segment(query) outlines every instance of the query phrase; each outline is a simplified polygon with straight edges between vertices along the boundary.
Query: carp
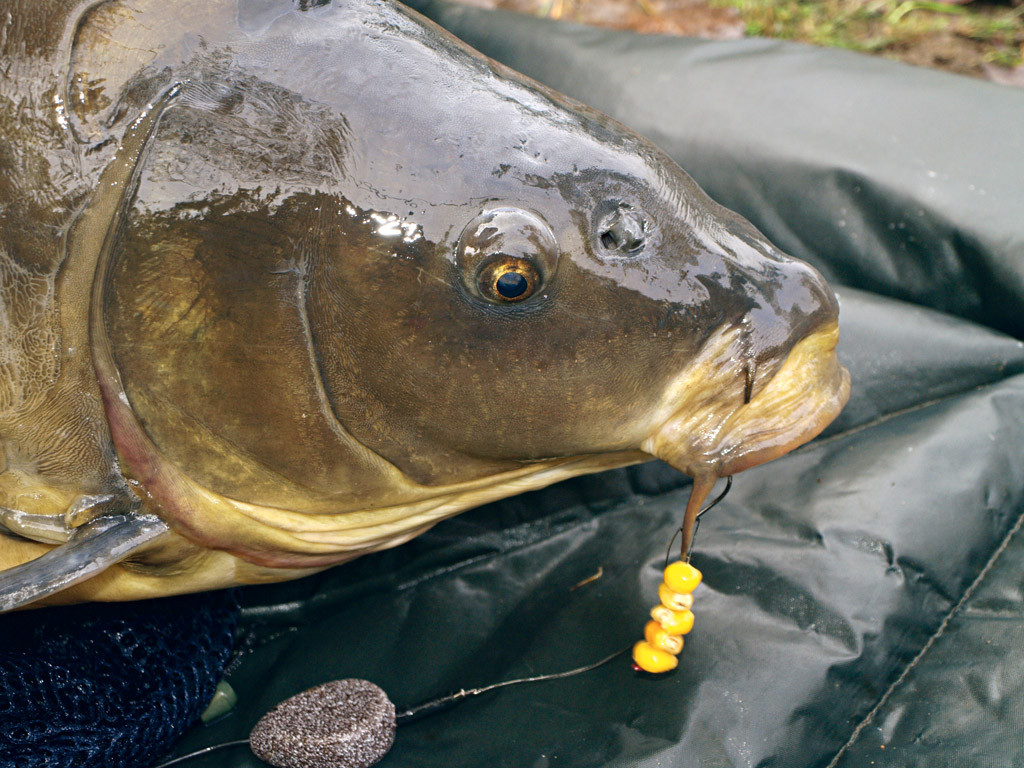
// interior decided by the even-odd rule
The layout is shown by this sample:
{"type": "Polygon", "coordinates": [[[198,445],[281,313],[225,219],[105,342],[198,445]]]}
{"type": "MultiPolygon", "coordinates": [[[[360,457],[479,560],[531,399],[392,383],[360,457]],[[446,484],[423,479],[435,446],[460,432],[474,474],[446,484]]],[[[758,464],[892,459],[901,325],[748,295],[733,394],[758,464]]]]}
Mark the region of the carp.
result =
{"type": "Polygon", "coordinates": [[[418,14],[390,0],[0,1],[0,465],[0,609],[29,603],[132,599],[294,578],[408,540],[461,510],[578,475],[659,458],[695,478],[687,515],[691,520],[716,479],[778,457],[814,437],[837,415],[849,395],[849,376],[836,357],[838,306],[833,293],[815,269],[782,253],[742,217],[712,202],[669,157],[628,128],[477,53],[418,14]]]}

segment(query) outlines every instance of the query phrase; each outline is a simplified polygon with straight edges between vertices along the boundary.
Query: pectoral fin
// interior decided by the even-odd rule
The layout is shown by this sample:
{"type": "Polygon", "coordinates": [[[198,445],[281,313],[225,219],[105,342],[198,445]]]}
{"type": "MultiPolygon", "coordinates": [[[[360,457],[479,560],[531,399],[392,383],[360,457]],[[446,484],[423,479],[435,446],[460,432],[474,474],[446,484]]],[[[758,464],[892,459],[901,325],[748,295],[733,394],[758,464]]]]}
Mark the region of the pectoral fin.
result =
{"type": "Polygon", "coordinates": [[[94,576],[133,554],[170,531],[168,525],[154,515],[125,515],[97,519],[75,530],[69,541],[30,561],[0,572],[0,614],[29,604],[94,576]]]}

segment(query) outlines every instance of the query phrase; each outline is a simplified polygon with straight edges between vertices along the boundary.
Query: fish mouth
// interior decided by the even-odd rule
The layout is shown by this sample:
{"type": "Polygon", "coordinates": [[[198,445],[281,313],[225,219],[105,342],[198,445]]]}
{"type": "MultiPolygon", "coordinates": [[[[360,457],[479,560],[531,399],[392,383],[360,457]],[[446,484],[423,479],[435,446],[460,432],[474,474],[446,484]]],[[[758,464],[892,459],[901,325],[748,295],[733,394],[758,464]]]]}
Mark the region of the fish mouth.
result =
{"type": "Polygon", "coordinates": [[[742,333],[735,329],[720,331],[711,338],[695,361],[671,387],[664,400],[673,413],[641,446],[643,450],[693,477],[702,485],[780,457],[817,436],[840,412],[850,396],[850,375],[838,361],[836,350],[839,337],[838,321],[832,321],[798,341],[769,380],[761,383],[747,403],[753,384],[736,373],[745,369],[741,363],[742,333]]]}

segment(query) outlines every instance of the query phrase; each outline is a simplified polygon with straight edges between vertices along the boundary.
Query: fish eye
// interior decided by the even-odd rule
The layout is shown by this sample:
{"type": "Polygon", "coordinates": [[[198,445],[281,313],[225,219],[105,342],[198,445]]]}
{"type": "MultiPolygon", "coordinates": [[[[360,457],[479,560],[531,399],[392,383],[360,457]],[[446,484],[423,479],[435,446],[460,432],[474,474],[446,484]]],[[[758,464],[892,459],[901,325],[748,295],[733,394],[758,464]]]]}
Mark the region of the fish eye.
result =
{"type": "Polygon", "coordinates": [[[464,285],[473,296],[492,304],[510,304],[528,300],[550,281],[556,269],[559,253],[557,242],[549,225],[536,213],[512,207],[502,207],[485,211],[469,222],[460,235],[455,254],[455,266],[461,271],[464,285]]]}
{"type": "Polygon", "coordinates": [[[496,302],[515,302],[525,300],[534,294],[540,281],[540,273],[528,259],[500,255],[486,263],[480,271],[477,283],[480,292],[484,297],[496,302]]]}
{"type": "Polygon", "coordinates": [[[645,245],[648,226],[646,218],[638,211],[626,203],[619,203],[601,218],[597,227],[597,238],[603,250],[613,255],[632,256],[642,251],[645,245]]]}

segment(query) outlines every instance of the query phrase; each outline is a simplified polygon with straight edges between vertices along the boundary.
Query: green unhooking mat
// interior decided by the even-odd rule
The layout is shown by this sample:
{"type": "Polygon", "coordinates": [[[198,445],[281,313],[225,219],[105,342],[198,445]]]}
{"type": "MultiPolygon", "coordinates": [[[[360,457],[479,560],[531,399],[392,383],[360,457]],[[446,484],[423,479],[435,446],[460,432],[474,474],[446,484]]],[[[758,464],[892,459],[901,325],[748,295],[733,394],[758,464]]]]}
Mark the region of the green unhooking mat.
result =
{"type": "MultiPolygon", "coordinates": [[[[670,153],[716,200],[743,213],[787,252],[814,263],[837,287],[842,307],[840,357],[854,379],[850,406],[822,438],[784,458],[737,476],[732,494],[701,523],[693,561],[706,574],[679,670],[657,681],[636,675],[624,659],[578,677],[497,691],[401,728],[383,768],[653,766],[1014,766],[1024,760],[1024,537],[1018,531],[1024,511],[1024,315],[1024,92],[851,54],[762,40],[715,42],[636,36],[430,2],[413,5],[480,50],[631,125],[670,153]]],[[[357,676],[379,683],[399,706],[462,688],[588,664],[638,639],[658,584],[668,541],[681,518],[689,481],[664,465],[651,464],[573,481],[463,514],[404,546],[292,584],[242,590],[242,629],[227,676],[240,698],[233,715],[187,734],[175,754],[246,735],[259,716],[283,698],[325,680],[357,676]]],[[[196,760],[194,766],[255,766],[261,763],[242,748],[196,760]]]]}

